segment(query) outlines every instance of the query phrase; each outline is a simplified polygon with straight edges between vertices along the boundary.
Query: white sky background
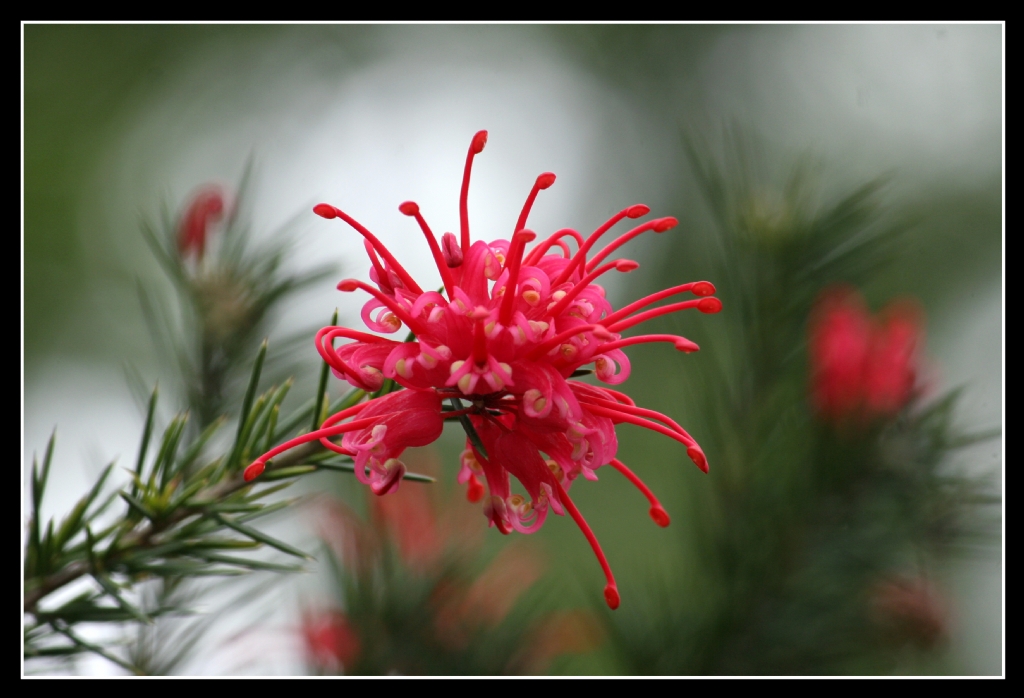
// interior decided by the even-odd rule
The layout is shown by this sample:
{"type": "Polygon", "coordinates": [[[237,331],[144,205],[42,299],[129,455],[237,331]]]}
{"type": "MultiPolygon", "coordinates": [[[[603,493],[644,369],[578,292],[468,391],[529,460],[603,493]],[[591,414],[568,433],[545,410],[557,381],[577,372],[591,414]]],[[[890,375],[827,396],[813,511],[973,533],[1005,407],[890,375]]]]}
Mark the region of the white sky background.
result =
{"type": "MultiPolygon", "coordinates": [[[[822,154],[830,163],[847,163],[853,180],[896,166],[908,182],[947,178],[965,183],[996,175],[1001,132],[999,27],[838,27],[756,28],[724,35],[663,105],[634,104],[567,61],[535,33],[434,27],[383,33],[374,57],[357,65],[335,46],[308,43],[297,33],[273,43],[214,44],[174,68],[150,101],[128,115],[106,160],[98,164],[89,202],[81,211],[82,235],[116,235],[120,259],[96,262],[131,270],[151,256],[137,234],[137,211],[154,210],[160,201],[180,202],[201,181],[235,182],[250,152],[258,164],[254,219],[263,233],[322,200],[337,205],[372,229],[426,288],[438,277],[415,222],[396,211],[400,201],[416,199],[436,234],[458,230],[458,193],[468,140],[481,127],[490,131],[487,148],[476,160],[470,198],[473,239],[507,237],[536,175],[549,169],[559,175],[554,187],[540,194],[529,225],[542,233],[569,226],[587,232],[625,205],[643,201],[659,216],[677,213],[662,209],[674,151],[662,145],[676,137],[662,108],[677,100],[698,100],[711,118],[754,123],[769,140],[822,154]]],[[[64,513],[92,481],[101,464],[120,453],[125,466],[133,459],[142,419],[125,389],[119,361],[84,365],[63,356],[27,378],[25,414],[26,464],[57,422],[60,440],[46,510],[64,513]]],[[[977,427],[1001,423],[1001,278],[933,329],[931,351],[950,384],[969,383],[968,402],[977,427]]],[[[300,268],[339,261],[342,276],[368,277],[361,237],[338,221],[325,221],[310,214],[299,226],[300,240],[294,259],[300,268]]],[[[961,620],[960,651],[976,672],[999,672],[998,574],[997,567],[973,587],[983,590],[964,600],[973,617],[961,620]]],[[[329,283],[306,294],[282,324],[282,331],[326,322],[336,305],[349,320],[357,319],[362,294],[341,294],[329,283]]],[[[137,320],[107,317],[108,330],[134,352],[149,352],[137,320]]],[[[118,309],[120,303],[97,288],[96,304],[118,309]]],[[[102,659],[87,666],[103,672],[102,659]]]]}

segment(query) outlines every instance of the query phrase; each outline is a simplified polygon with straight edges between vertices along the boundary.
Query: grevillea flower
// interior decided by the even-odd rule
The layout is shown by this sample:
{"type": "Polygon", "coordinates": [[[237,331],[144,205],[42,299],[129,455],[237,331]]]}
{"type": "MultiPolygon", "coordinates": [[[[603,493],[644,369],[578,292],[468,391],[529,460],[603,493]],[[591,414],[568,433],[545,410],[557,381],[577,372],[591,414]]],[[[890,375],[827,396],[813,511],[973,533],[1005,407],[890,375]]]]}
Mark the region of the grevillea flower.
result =
{"type": "Polygon", "coordinates": [[[809,344],[812,375],[812,389],[815,406],[824,417],[834,421],[852,418],[863,420],[893,416],[906,406],[913,396],[920,367],[919,351],[923,343],[922,315],[916,306],[906,301],[893,302],[875,318],[869,313],[861,296],[853,289],[842,287],[826,291],[819,300],[812,315],[809,344]]]}
{"type": "Polygon", "coordinates": [[[305,646],[306,654],[309,662],[321,670],[337,671],[350,666],[358,658],[361,648],[359,637],[352,628],[346,616],[338,610],[332,610],[315,613],[306,609],[303,613],[301,633],[305,646]]]}
{"type": "Polygon", "coordinates": [[[217,221],[223,216],[225,208],[224,194],[220,187],[213,185],[207,185],[194,194],[189,205],[180,219],[178,234],[178,248],[182,257],[187,257],[194,254],[197,260],[201,260],[204,255],[207,237],[208,227],[217,221]]]}
{"type": "Polygon", "coordinates": [[[508,240],[471,240],[467,197],[473,160],[484,148],[487,133],[483,130],[473,137],[466,160],[460,199],[460,237],[445,232],[438,241],[415,202],[401,203],[399,211],[415,220],[434,259],[443,288],[425,291],[375,235],[340,208],[319,203],[313,211],[326,219],[339,219],[364,237],[372,283],[346,278],[337,287],[344,292],[362,291],[370,295],[361,315],[371,334],[342,327],[324,327],[316,336],[316,348],[338,377],[367,392],[380,391],[388,378],[405,388],[334,414],[316,431],[285,443],[261,456],[246,471],[247,480],[259,476],[267,460],[298,444],[319,439],[325,447],[354,457],[357,477],[380,495],[396,490],[406,469],[399,459],[405,447],[425,445],[440,436],[444,420],[460,419],[468,434],[459,477],[471,502],[483,500],[484,514],[501,533],[532,533],[541,527],[549,512],[571,515],[595,551],[606,577],[605,599],[613,609],[620,601],[610,567],[592,531],[567,494],[576,479],[597,479],[596,469],[608,464],[628,478],[650,501],[653,521],[667,527],[669,515],[639,478],[617,458],[616,423],[640,425],[679,441],[697,466],[706,472],[709,465],[698,443],[667,415],[639,407],[621,391],[570,380],[591,365],[598,380],[613,387],[628,379],[631,364],[623,348],[642,343],[667,342],[684,353],[698,350],[697,345],[682,336],[655,334],[622,337],[623,333],[651,318],[687,309],[716,314],[722,307],[711,282],[697,281],[662,290],[615,311],[597,281],[608,272],[630,273],[639,266],[633,260],[608,258],[625,243],[648,231],[665,232],[678,224],[671,216],[644,221],[601,247],[596,244],[619,222],[646,216],[650,209],[641,203],[620,210],[589,236],[564,228],[541,240],[525,226],[538,193],[554,184],[555,174],[545,172],[537,178],[508,240]],[[653,308],[655,303],[684,293],[695,297],[653,308]],[[404,327],[411,333],[405,342],[384,337],[404,327]],[[523,486],[525,493],[512,492],[510,474],[523,486]],[[344,434],[340,446],[330,439],[344,434]]]}
{"type": "Polygon", "coordinates": [[[932,649],[948,636],[949,613],[946,601],[931,584],[922,578],[895,576],[883,580],[870,589],[869,598],[875,620],[890,634],[890,639],[899,642],[910,642],[926,649],[932,649]]]}

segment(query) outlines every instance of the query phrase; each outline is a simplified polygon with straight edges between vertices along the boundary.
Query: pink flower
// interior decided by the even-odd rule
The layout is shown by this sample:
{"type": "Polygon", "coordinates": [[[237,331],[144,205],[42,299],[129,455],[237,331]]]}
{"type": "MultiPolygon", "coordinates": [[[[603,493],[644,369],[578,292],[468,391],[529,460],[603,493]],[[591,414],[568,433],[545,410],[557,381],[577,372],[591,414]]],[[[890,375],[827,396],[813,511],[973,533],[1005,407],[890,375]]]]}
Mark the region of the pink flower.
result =
{"type": "Polygon", "coordinates": [[[358,658],[361,648],[359,637],[352,628],[346,616],[339,611],[333,610],[314,614],[308,610],[303,613],[301,632],[304,641],[308,659],[319,668],[334,671],[350,666],[358,658]]]}
{"type": "Polygon", "coordinates": [[[596,469],[609,464],[635,484],[649,500],[651,517],[663,527],[670,517],[647,487],[617,457],[616,424],[628,423],[654,430],[680,442],[700,469],[707,472],[707,460],[697,442],[671,417],[639,407],[621,391],[570,380],[576,372],[589,365],[602,383],[615,386],[628,379],[631,364],[623,348],[640,343],[668,342],[684,353],[699,349],[685,337],[657,334],[622,337],[623,332],[651,318],[686,309],[715,314],[722,308],[711,282],[686,283],[639,299],[616,312],[596,281],[609,272],[631,273],[639,264],[629,259],[606,260],[621,246],[646,231],[664,232],[678,224],[672,217],[644,221],[595,251],[596,243],[619,221],[646,216],[649,207],[639,204],[622,209],[589,236],[564,228],[541,240],[525,226],[537,194],[555,183],[554,173],[539,175],[508,240],[471,241],[469,226],[468,191],[473,158],[484,149],[487,133],[475,134],[467,156],[460,200],[460,238],[448,232],[438,241],[415,202],[404,202],[398,209],[416,221],[434,259],[444,291],[424,290],[376,236],[338,207],[321,203],[313,209],[320,216],[345,222],[364,237],[372,283],[346,278],[337,287],[346,293],[361,290],[370,296],[361,313],[370,330],[387,335],[406,327],[413,337],[404,342],[341,327],[325,327],[316,335],[316,348],[338,377],[367,392],[379,390],[387,377],[405,388],[331,416],[319,430],[272,449],[247,468],[246,479],[257,477],[267,460],[295,445],[317,439],[330,449],[354,456],[357,476],[380,495],[397,489],[405,468],[398,459],[405,447],[425,445],[439,436],[444,419],[467,419],[473,428],[462,455],[459,482],[466,484],[469,501],[481,501],[490,524],[503,533],[537,531],[550,513],[571,515],[591,544],[607,578],[605,598],[613,609],[620,601],[612,572],[595,536],[567,494],[576,478],[597,479],[596,469]],[[654,308],[656,302],[684,293],[695,297],[654,308]],[[512,491],[510,474],[521,484],[526,493],[512,491]],[[442,399],[450,401],[451,409],[442,413],[442,399]],[[329,439],[344,434],[340,447],[329,439]]]}
{"type": "Polygon", "coordinates": [[[945,599],[923,578],[895,576],[880,581],[871,588],[869,599],[875,620],[890,633],[890,639],[900,642],[910,642],[927,649],[935,647],[948,637],[949,623],[949,612],[945,599]]]}
{"type": "Polygon", "coordinates": [[[182,257],[187,257],[194,253],[197,259],[202,259],[205,251],[208,226],[222,218],[225,208],[224,196],[221,189],[214,185],[206,185],[193,195],[191,202],[180,219],[178,237],[178,248],[182,257]]]}
{"type": "Polygon", "coordinates": [[[919,349],[923,342],[923,330],[920,310],[910,302],[898,301],[891,304],[876,319],[870,315],[861,297],[855,290],[843,287],[826,291],[818,302],[812,315],[809,346],[812,371],[812,389],[815,406],[824,417],[833,421],[851,418],[862,420],[894,416],[912,399],[919,369],[919,349]]]}

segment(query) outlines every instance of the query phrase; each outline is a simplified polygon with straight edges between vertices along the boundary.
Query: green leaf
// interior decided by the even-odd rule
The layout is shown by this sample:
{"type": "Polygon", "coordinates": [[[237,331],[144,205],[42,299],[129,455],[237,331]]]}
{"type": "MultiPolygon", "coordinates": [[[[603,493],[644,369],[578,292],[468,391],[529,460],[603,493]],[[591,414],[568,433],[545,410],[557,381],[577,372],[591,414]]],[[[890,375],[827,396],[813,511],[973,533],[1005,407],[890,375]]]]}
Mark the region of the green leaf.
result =
{"type": "Polygon", "coordinates": [[[168,430],[170,434],[166,449],[162,449],[161,455],[154,467],[158,469],[160,474],[161,489],[165,489],[177,470],[175,466],[179,444],[189,419],[189,413],[187,412],[180,417],[174,420],[168,430]]]}
{"type": "Polygon", "coordinates": [[[191,497],[200,491],[207,483],[204,479],[197,478],[177,492],[169,502],[164,512],[169,514],[175,510],[184,503],[191,497]]]}
{"type": "Polygon", "coordinates": [[[124,492],[120,492],[119,495],[128,503],[131,508],[143,516],[154,521],[159,518],[155,512],[135,497],[124,492]]]}
{"type": "Polygon", "coordinates": [[[187,470],[201,453],[203,448],[209,440],[226,421],[224,417],[220,417],[209,425],[201,434],[188,448],[181,457],[175,470],[175,474],[187,470]]]}
{"type": "Polygon", "coordinates": [[[280,405],[274,405],[271,411],[269,423],[266,432],[266,439],[263,448],[263,452],[267,452],[273,447],[274,441],[274,436],[279,415],[280,409],[280,405]]]}
{"type": "Polygon", "coordinates": [[[191,554],[202,558],[210,562],[216,562],[234,565],[254,570],[262,570],[288,572],[302,571],[304,568],[298,565],[288,565],[276,563],[272,563],[253,559],[241,558],[203,551],[196,551],[191,554]]]}
{"type": "Polygon", "coordinates": [[[331,406],[329,410],[330,414],[335,414],[345,409],[347,409],[355,405],[367,395],[366,391],[359,389],[355,389],[350,391],[331,406]]]}
{"type": "MultiPolygon", "coordinates": [[[[274,433],[270,425],[271,421],[276,422],[276,412],[293,384],[293,379],[288,379],[282,386],[267,399],[266,404],[266,408],[262,413],[261,419],[256,424],[253,428],[250,434],[246,435],[244,441],[250,448],[257,445],[260,440],[268,433],[274,433]]],[[[260,452],[265,452],[270,447],[260,452]]]]}
{"type": "Polygon", "coordinates": [[[92,576],[100,585],[108,595],[112,597],[119,606],[137,620],[144,623],[149,624],[153,624],[153,619],[126,601],[121,594],[119,589],[111,580],[101,573],[93,572],[92,576]]]}
{"type": "Polygon", "coordinates": [[[232,451],[227,462],[227,468],[229,471],[233,470],[237,467],[239,460],[248,455],[248,447],[254,426],[263,412],[267,404],[266,395],[257,398],[239,436],[236,446],[232,451]]]}
{"type": "Polygon", "coordinates": [[[106,481],[115,463],[111,462],[105,469],[91,490],[78,501],[59,529],[55,541],[56,549],[61,549],[66,542],[80,530],[87,509],[98,495],[106,481]]]}
{"type": "Polygon", "coordinates": [[[268,481],[284,479],[292,477],[296,477],[316,471],[317,467],[314,465],[298,465],[289,467],[265,471],[262,477],[262,481],[268,481]]]}
{"type": "Polygon", "coordinates": [[[135,472],[141,479],[150,439],[153,431],[155,410],[158,398],[158,384],[153,391],[148,405],[147,416],[136,464],[135,472]]]}
{"type": "Polygon", "coordinates": [[[229,538],[207,538],[200,540],[190,541],[189,550],[208,549],[252,549],[258,547],[260,543],[250,540],[241,540],[229,538]]]}
{"type": "Polygon", "coordinates": [[[69,628],[64,628],[57,625],[53,625],[54,629],[72,641],[76,646],[95,653],[101,656],[134,674],[138,674],[138,669],[128,662],[110,653],[98,646],[83,640],[79,637],[69,628]]]}
{"type": "MultiPolygon", "coordinates": [[[[486,450],[479,435],[476,431],[469,418],[468,415],[460,415],[459,420],[470,441],[476,450],[486,459],[488,458],[486,450]]],[[[450,403],[456,411],[463,409],[461,400],[457,398],[450,398],[450,403]]]]}
{"type": "Polygon", "coordinates": [[[245,498],[245,502],[254,502],[267,496],[287,488],[294,484],[295,481],[276,484],[251,494],[245,498]]]}
{"type": "Polygon", "coordinates": [[[227,517],[214,513],[213,515],[215,519],[224,525],[248,537],[268,545],[288,554],[307,560],[314,560],[311,556],[304,552],[292,546],[248,526],[233,521],[227,517]]]}
{"type": "Polygon", "coordinates": [[[54,429],[49,440],[45,454],[42,472],[39,471],[38,462],[34,457],[32,472],[32,489],[33,511],[31,522],[26,563],[26,572],[37,569],[43,558],[41,546],[42,539],[40,533],[41,529],[40,514],[41,504],[49,472],[55,441],[56,429],[54,429]]]}
{"type": "Polygon", "coordinates": [[[247,571],[234,568],[211,568],[204,563],[186,564],[182,562],[176,562],[150,566],[140,569],[140,571],[157,577],[199,577],[224,576],[229,577],[246,575],[247,571]]]}
{"type": "Polygon", "coordinates": [[[242,523],[266,516],[293,505],[298,501],[297,497],[279,501],[261,507],[251,512],[240,515],[233,520],[238,523],[242,523]]]}
{"type": "Polygon", "coordinates": [[[177,553],[188,548],[189,544],[185,541],[173,541],[153,546],[131,549],[127,551],[119,557],[119,562],[129,566],[134,562],[156,557],[165,557],[173,553],[177,553]]]}
{"type": "Polygon", "coordinates": [[[307,402],[293,413],[281,424],[277,427],[272,439],[272,443],[279,441],[299,428],[300,424],[308,419],[315,406],[314,402],[307,402]]]}
{"type": "Polygon", "coordinates": [[[947,444],[947,448],[954,449],[961,448],[1000,437],[1002,434],[1002,428],[995,428],[987,430],[959,436],[950,439],[947,444]]]}
{"type": "MultiPolygon", "coordinates": [[[[319,462],[312,464],[318,469],[322,469],[340,472],[353,473],[355,469],[354,463],[334,463],[319,462]]],[[[416,473],[408,472],[403,476],[403,480],[432,483],[436,482],[436,478],[422,474],[416,473]]]]}
{"type": "Polygon", "coordinates": [[[254,364],[244,398],[240,415],[235,447],[237,449],[241,447],[240,441],[254,401],[263,365],[267,351],[267,340],[264,340],[261,344],[254,364]]]}

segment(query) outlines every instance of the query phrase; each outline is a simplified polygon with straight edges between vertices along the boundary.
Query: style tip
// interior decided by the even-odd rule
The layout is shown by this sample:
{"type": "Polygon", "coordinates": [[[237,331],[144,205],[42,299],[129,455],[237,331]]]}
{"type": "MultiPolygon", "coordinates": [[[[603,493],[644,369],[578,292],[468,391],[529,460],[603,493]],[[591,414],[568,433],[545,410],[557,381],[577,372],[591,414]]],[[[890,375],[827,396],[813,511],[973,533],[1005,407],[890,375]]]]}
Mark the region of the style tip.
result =
{"type": "Polygon", "coordinates": [[[474,135],[471,144],[471,151],[475,154],[481,153],[486,144],[488,133],[486,130],[481,130],[474,135]]]}
{"type": "Polygon", "coordinates": [[[670,522],[670,518],[664,508],[659,505],[654,505],[649,511],[650,516],[657,525],[663,528],[669,526],[670,522]]]}
{"type": "Polygon", "coordinates": [[[250,482],[260,476],[265,471],[265,463],[261,461],[257,460],[247,467],[243,473],[243,477],[246,482],[250,482]]]}
{"type": "Polygon", "coordinates": [[[536,187],[541,190],[549,188],[556,180],[556,174],[549,172],[545,172],[538,176],[536,182],[536,187]]]}
{"type": "Polygon", "coordinates": [[[604,590],[604,596],[608,607],[612,610],[616,610],[620,604],[620,596],[615,584],[608,584],[604,590]]]}
{"type": "Polygon", "coordinates": [[[313,209],[314,213],[326,219],[333,219],[337,217],[337,215],[335,207],[325,203],[317,204],[313,209]]]}

